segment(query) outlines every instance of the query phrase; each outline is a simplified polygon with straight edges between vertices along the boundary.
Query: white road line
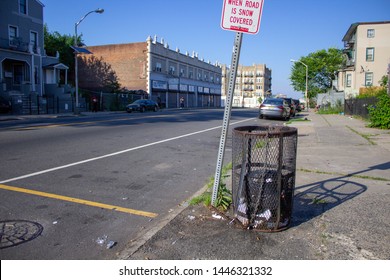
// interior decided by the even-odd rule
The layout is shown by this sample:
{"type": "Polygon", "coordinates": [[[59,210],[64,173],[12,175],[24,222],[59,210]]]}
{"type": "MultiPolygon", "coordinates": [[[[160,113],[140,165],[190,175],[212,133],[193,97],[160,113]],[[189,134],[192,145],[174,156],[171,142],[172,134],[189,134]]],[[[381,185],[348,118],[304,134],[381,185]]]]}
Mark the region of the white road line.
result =
{"type": "MultiPolygon", "coordinates": [[[[6,180],[0,181],[0,184],[3,184],[31,177],[67,168],[102,159],[114,156],[133,151],[160,144],[163,143],[179,139],[199,134],[213,130],[221,128],[222,126],[215,127],[190,133],[159,141],[143,145],[112,153],[80,161],[48,169],[28,174],[13,178],[8,179],[6,180]]],[[[244,120],[235,122],[229,125],[233,125],[248,121],[254,119],[252,118],[244,120]]]]}

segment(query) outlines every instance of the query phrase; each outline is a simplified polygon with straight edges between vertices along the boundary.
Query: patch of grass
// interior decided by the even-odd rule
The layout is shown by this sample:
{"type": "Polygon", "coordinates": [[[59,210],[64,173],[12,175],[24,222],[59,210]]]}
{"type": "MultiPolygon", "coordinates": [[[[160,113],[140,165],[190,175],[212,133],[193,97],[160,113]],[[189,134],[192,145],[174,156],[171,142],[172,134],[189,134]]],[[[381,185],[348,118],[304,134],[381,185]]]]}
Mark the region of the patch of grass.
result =
{"type": "Polygon", "coordinates": [[[343,114],[344,112],[344,105],[343,105],[341,100],[337,100],[336,104],[331,105],[330,103],[326,104],[325,105],[320,107],[318,111],[319,114],[343,114]]]}
{"type": "Polygon", "coordinates": [[[350,177],[364,179],[372,180],[389,182],[390,180],[386,178],[380,177],[366,176],[364,175],[350,174],[335,172],[329,172],[317,170],[312,170],[300,168],[296,170],[299,171],[309,173],[323,174],[330,175],[341,176],[346,177],[350,177]]]}
{"type": "Polygon", "coordinates": [[[312,121],[306,118],[300,118],[294,119],[296,118],[292,119],[291,119],[287,122],[285,123],[288,124],[292,124],[294,122],[308,122],[312,121]]]}
{"type": "MultiPolygon", "coordinates": [[[[232,162],[222,167],[221,174],[221,178],[216,201],[216,207],[224,211],[226,211],[230,206],[232,202],[232,194],[230,190],[226,186],[225,180],[230,176],[229,174],[232,169],[232,162]]],[[[211,206],[212,196],[212,192],[214,184],[214,177],[210,177],[208,181],[206,191],[202,194],[192,199],[189,203],[191,205],[196,205],[202,203],[207,207],[211,206]]]]}
{"type": "Polygon", "coordinates": [[[349,126],[345,126],[353,132],[357,134],[365,139],[372,145],[376,145],[376,143],[369,138],[375,135],[370,134],[364,134],[357,131],[349,126]]]}
{"type": "Polygon", "coordinates": [[[312,204],[318,205],[321,204],[325,204],[329,203],[324,199],[321,199],[316,196],[316,198],[315,196],[312,200],[312,204]]]}
{"type": "Polygon", "coordinates": [[[197,205],[201,203],[203,203],[207,206],[209,206],[211,203],[211,192],[207,191],[202,194],[201,195],[194,198],[189,202],[189,205],[197,205]]]}

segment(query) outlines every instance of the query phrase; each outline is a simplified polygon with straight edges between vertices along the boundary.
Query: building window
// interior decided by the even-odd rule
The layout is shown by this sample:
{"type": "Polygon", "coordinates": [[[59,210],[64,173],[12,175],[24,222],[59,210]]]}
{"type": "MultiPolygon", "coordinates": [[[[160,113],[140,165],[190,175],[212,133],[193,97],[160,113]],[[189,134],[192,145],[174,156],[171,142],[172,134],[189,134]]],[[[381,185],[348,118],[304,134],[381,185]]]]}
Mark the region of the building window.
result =
{"type": "Polygon", "coordinates": [[[174,66],[170,66],[169,69],[169,74],[174,75],[175,75],[175,67],[174,66]]]}
{"type": "Polygon", "coordinates": [[[351,87],[352,81],[352,74],[347,74],[346,77],[346,87],[351,87]]]}
{"type": "Polygon", "coordinates": [[[375,30],[373,29],[368,29],[367,32],[367,38],[374,38],[375,36],[375,30]]]}
{"type": "Polygon", "coordinates": [[[169,74],[174,75],[175,75],[175,66],[169,66],[169,74]]]}
{"type": "Polygon", "coordinates": [[[32,48],[32,51],[36,53],[37,52],[38,42],[38,33],[36,32],[31,31],[30,34],[30,44],[32,48]]]}
{"type": "Polygon", "coordinates": [[[9,26],[9,44],[13,46],[16,46],[17,45],[17,41],[18,31],[17,27],[13,26],[9,26]]]}
{"type": "Polygon", "coordinates": [[[374,61],[374,48],[366,48],[366,61],[374,61]]]}
{"type": "Polygon", "coordinates": [[[27,0],[19,0],[19,10],[21,14],[27,14],[27,0]]]}
{"type": "Polygon", "coordinates": [[[158,62],[156,64],[155,71],[157,72],[161,72],[162,70],[162,64],[158,62]]]}
{"type": "Polygon", "coordinates": [[[365,86],[372,86],[373,84],[373,73],[371,72],[366,72],[365,75],[365,86]]]}

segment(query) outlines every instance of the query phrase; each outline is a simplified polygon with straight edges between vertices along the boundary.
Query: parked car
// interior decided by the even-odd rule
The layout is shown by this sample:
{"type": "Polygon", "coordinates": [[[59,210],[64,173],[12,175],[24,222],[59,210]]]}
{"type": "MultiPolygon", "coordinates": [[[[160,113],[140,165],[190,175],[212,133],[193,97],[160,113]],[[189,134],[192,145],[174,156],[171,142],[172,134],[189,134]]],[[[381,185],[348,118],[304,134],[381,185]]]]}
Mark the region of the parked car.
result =
{"type": "Polygon", "coordinates": [[[262,103],[259,108],[259,118],[278,118],[282,119],[287,120],[290,118],[290,108],[288,102],[281,98],[266,98],[262,103]]]}
{"type": "Polygon", "coordinates": [[[296,112],[300,112],[304,109],[302,109],[302,105],[298,99],[293,99],[296,109],[296,112]]]}
{"type": "Polygon", "coordinates": [[[147,99],[139,99],[130,104],[129,103],[126,107],[126,111],[129,113],[133,112],[134,111],[144,112],[149,110],[151,111],[155,111],[155,112],[159,110],[159,106],[158,105],[155,101],[147,99]]]}
{"type": "Polygon", "coordinates": [[[305,103],[299,100],[297,101],[299,101],[299,105],[300,111],[304,111],[305,109],[305,103]]]}
{"type": "Polygon", "coordinates": [[[0,113],[10,113],[12,109],[11,104],[12,103],[8,100],[0,96],[0,113]]]}
{"type": "Polygon", "coordinates": [[[286,101],[287,101],[288,104],[290,108],[290,117],[294,117],[296,114],[296,107],[293,99],[291,98],[282,98],[286,101]]]}

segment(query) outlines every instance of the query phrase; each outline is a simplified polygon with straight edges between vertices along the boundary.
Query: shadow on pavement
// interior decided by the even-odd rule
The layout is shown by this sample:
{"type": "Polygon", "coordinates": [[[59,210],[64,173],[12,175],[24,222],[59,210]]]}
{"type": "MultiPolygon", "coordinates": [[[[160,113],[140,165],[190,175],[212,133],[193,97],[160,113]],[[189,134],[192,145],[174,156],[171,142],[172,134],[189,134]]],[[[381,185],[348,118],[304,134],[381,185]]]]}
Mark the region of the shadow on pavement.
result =
{"type": "Polygon", "coordinates": [[[345,175],[300,186],[295,189],[296,193],[294,198],[293,221],[291,226],[294,227],[306,222],[343,203],[358,196],[367,190],[367,186],[353,180],[354,176],[368,171],[377,169],[382,170],[390,170],[390,162],[384,163],[370,167],[366,170],[360,171],[345,175]]]}

